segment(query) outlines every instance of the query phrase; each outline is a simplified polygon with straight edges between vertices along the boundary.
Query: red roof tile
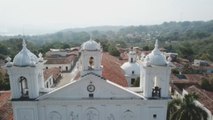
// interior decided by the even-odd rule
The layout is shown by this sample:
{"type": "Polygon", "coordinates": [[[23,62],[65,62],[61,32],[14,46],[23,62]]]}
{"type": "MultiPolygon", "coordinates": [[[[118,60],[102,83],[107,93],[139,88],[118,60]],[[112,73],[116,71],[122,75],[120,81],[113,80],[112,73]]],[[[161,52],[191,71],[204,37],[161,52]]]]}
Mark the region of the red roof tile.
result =
{"type": "Polygon", "coordinates": [[[79,71],[75,76],[74,79],[74,80],[78,80],[81,76],[79,71]]]}
{"type": "Polygon", "coordinates": [[[11,92],[9,91],[0,91],[0,120],[13,120],[13,115],[12,106],[10,100],[11,92]]]}
{"type": "Polygon", "coordinates": [[[185,90],[189,92],[189,93],[193,93],[197,94],[199,98],[198,99],[199,102],[205,106],[203,107],[205,107],[209,110],[210,110],[213,115],[213,92],[207,91],[203,89],[197,87],[193,85],[193,86],[190,87],[185,90]]]}
{"type": "Polygon", "coordinates": [[[45,69],[44,72],[44,80],[47,80],[52,74],[53,76],[54,77],[52,78],[57,79],[61,73],[60,68],[56,67],[52,67],[54,68],[45,69]]]}
{"type": "Polygon", "coordinates": [[[172,73],[171,78],[172,82],[175,83],[185,83],[194,84],[198,84],[202,81],[201,80],[204,76],[200,74],[182,74],[187,78],[185,79],[180,79],[176,76],[173,74],[172,73]]]}
{"type": "Polygon", "coordinates": [[[128,53],[126,52],[124,52],[120,54],[120,58],[123,60],[128,60],[128,53]]]}
{"type": "Polygon", "coordinates": [[[127,85],[127,81],[124,75],[124,73],[122,69],[119,67],[122,65],[121,61],[117,58],[113,56],[108,53],[103,53],[102,59],[103,71],[102,73],[103,77],[109,80],[122,86],[127,87],[128,83],[127,85]]]}
{"type": "Polygon", "coordinates": [[[62,56],[58,57],[46,58],[47,60],[48,61],[44,64],[70,64],[76,57],[76,55],[69,55],[71,56],[61,57],[62,56]]]}

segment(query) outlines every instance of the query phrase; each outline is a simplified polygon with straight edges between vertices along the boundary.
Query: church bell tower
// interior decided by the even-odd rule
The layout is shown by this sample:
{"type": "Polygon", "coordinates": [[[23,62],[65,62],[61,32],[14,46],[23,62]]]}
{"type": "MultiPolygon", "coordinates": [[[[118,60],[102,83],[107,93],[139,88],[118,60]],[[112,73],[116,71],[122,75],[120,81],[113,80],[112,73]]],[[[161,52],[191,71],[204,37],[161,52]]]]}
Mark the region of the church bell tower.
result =
{"type": "Polygon", "coordinates": [[[42,62],[43,60],[41,55],[40,53],[39,58],[35,55],[29,50],[27,49],[26,44],[24,39],[23,42],[23,48],[14,58],[12,63],[10,58],[7,59],[7,62],[8,61],[6,65],[7,70],[9,75],[11,90],[12,95],[12,99],[34,99],[38,97],[39,95],[39,91],[44,88],[43,68],[43,64],[42,62]]]}
{"type": "Polygon", "coordinates": [[[158,48],[158,40],[156,40],[155,47],[153,51],[145,57],[145,59],[142,64],[141,67],[141,73],[140,82],[140,86],[143,91],[143,95],[148,98],[169,98],[169,86],[171,69],[170,62],[166,60],[165,56],[162,54],[158,48]]]}
{"type": "Polygon", "coordinates": [[[95,41],[91,39],[90,40],[82,44],[81,49],[81,62],[82,66],[81,75],[84,75],[88,73],[92,72],[96,74],[101,76],[102,74],[102,68],[103,68],[101,64],[102,58],[102,51],[100,43],[98,43],[95,41]]]}

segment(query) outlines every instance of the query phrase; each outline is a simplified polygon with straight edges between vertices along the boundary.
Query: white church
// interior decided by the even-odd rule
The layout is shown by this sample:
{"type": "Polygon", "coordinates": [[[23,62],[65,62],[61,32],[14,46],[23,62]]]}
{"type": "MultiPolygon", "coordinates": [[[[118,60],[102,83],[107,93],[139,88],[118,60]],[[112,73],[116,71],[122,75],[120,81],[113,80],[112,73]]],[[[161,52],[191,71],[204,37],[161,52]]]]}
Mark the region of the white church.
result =
{"type": "MultiPolygon", "coordinates": [[[[15,120],[166,120],[167,108],[167,104],[170,99],[169,89],[170,75],[171,69],[170,62],[166,60],[165,56],[158,50],[158,41],[156,41],[154,50],[142,61],[140,61],[130,57],[128,64],[122,66],[125,70],[130,72],[126,76],[130,87],[123,87],[106,79],[102,75],[102,70],[105,68],[101,65],[102,53],[102,49],[101,45],[93,40],[90,40],[82,44],[81,49],[81,76],[79,80],[75,80],[59,88],[51,89],[44,87],[43,68],[44,61],[41,55],[38,57],[28,50],[24,40],[22,50],[14,57],[13,61],[9,60],[6,65],[10,80],[12,99],[13,112],[15,120]],[[131,87],[131,82],[134,78],[128,77],[133,73],[133,69],[135,74],[140,77],[140,83],[139,87],[131,87]],[[134,68],[136,63],[139,68],[134,68]],[[129,67],[132,70],[128,70],[129,67]]],[[[135,53],[131,51],[131,54],[134,58],[135,53]]]]}

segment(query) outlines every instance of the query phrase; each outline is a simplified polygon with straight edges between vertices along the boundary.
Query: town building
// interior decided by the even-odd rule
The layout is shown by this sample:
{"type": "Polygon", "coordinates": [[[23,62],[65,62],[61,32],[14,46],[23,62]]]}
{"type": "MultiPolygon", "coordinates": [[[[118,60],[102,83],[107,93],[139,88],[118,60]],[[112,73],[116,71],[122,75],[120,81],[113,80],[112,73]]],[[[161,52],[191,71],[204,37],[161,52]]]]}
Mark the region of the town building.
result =
{"type": "Polygon", "coordinates": [[[60,68],[61,72],[70,72],[75,65],[76,62],[79,56],[79,48],[74,48],[72,49],[64,49],[66,50],[58,49],[49,49],[51,50],[47,52],[46,55],[45,60],[46,58],[47,62],[45,62],[44,67],[45,68],[47,69],[56,67],[60,68]]]}
{"type": "Polygon", "coordinates": [[[131,49],[129,52],[128,57],[129,57],[128,62],[125,62],[121,67],[124,71],[125,72],[125,76],[128,83],[128,85],[129,87],[136,86],[136,82],[138,81],[135,81],[140,79],[140,66],[137,62],[137,55],[135,50],[131,49]]]}
{"type": "Polygon", "coordinates": [[[39,58],[28,50],[24,41],[22,50],[16,55],[13,61],[9,60],[6,65],[10,79],[11,91],[11,99],[13,110],[14,120],[142,120],[140,119],[149,120],[166,120],[167,104],[170,99],[169,87],[171,67],[169,62],[166,60],[164,55],[158,50],[158,41],[156,41],[155,48],[151,53],[147,55],[144,61],[139,61],[140,69],[140,85],[131,89],[131,86],[122,86],[107,79],[103,76],[105,67],[101,65],[102,57],[102,49],[100,44],[90,39],[90,40],[82,44],[81,49],[80,68],[80,77],[78,80],[74,80],[67,84],[58,88],[53,89],[47,88],[44,84],[43,67],[44,63],[40,55],[39,58]]]}

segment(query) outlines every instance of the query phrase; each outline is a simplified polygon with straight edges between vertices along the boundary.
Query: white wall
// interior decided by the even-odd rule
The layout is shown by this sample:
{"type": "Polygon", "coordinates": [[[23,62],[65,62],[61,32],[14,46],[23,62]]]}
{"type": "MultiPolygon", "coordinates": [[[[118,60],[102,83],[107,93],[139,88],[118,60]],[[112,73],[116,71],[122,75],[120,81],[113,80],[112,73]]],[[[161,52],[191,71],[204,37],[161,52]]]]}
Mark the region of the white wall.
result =
{"type": "Polygon", "coordinates": [[[73,62],[70,64],[45,64],[44,67],[45,70],[47,66],[49,70],[49,68],[57,67],[57,68],[61,67],[61,71],[67,71],[66,68],[67,66],[68,68],[68,72],[70,70],[73,64],[73,62]]]}
{"type": "Polygon", "coordinates": [[[58,101],[50,100],[43,101],[38,104],[39,118],[39,120],[142,120],[140,119],[146,120],[166,120],[166,116],[165,112],[167,111],[167,101],[158,101],[154,100],[149,101],[139,100],[111,100],[107,99],[109,100],[74,100],[70,101],[66,100],[58,101]],[[153,116],[155,113],[157,117],[154,119],[153,116]],[[93,117],[91,115],[91,119],[89,119],[90,112],[93,117]],[[59,118],[61,119],[56,119],[59,118]]]}

